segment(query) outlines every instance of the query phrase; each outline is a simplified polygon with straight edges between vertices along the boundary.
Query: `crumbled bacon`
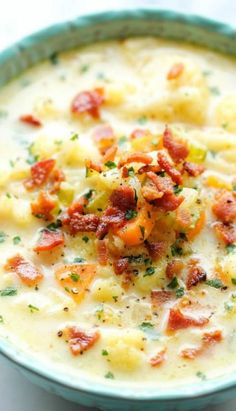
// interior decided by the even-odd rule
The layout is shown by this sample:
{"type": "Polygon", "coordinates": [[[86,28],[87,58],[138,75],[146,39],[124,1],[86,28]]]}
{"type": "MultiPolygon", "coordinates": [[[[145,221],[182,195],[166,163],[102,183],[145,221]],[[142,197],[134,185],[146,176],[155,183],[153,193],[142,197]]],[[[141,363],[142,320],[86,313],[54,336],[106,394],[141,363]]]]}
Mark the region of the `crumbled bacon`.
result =
{"type": "Polygon", "coordinates": [[[43,191],[41,191],[38,196],[38,198],[35,203],[31,203],[31,210],[33,215],[38,218],[42,218],[46,220],[50,220],[53,218],[51,214],[55,207],[55,201],[51,199],[47,192],[43,191]]]}
{"type": "Polygon", "coordinates": [[[158,261],[165,253],[167,249],[167,243],[164,241],[159,241],[153,242],[145,241],[145,245],[149,255],[153,261],[158,261]]]}
{"type": "Polygon", "coordinates": [[[89,91],[83,91],[77,94],[73,100],[71,106],[71,112],[75,114],[80,115],[86,113],[90,114],[93,118],[99,118],[100,116],[100,112],[99,110],[104,101],[104,92],[102,88],[96,88],[96,89],[89,91]]]}
{"type": "Polygon", "coordinates": [[[187,348],[181,351],[180,355],[183,358],[191,360],[196,358],[197,356],[202,354],[206,351],[213,345],[222,341],[223,338],[221,330],[217,330],[215,331],[207,332],[203,334],[202,340],[202,344],[198,347],[194,348],[187,348]]]}
{"type": "Polygon", "coordinates": [[[158,163],[161,169],[163,170],[171,177],[172,181],[176,183],[177,184],[182,184],[182,176],[180,172],[170,163],[166,156],[164,152],[158,152],[158,163]]]}
{"type": "Polygon", "coordinates": [[[94,170],[100,173],[103,171],[103,166],[101,164],[93,162],[92,160],[86,160],[85,163],[86,168],[89,169],[94,170]]]}
{"type": "Polygon", "coordinates": [[[167,79],[170,80],[174,80],[180,77],[182,74],[184,70],[184,64],[182,63],[175,63],[171,68],[168,73],[167,75],[167,79]]]}
{"type": "Polygon", "coordinates": [[[183,143],[178,141],[174,138],[171,130],[166,126],[165,130],[163,134],[163,144],[166,149],[167,149],[170,156],[173,160],[175,163],[179,163],[183,161],[188,155],[189,154],[189,150],[187,146],[183,143]]]}
{"type": "Polygon", "coordinates": [[[100,217],[94,214],[86,214],[86,215],[78,213],[74,213],[70,216],[62,220],[63,224],[64,225],[68,226],[68,227],[70,234],[74,235],[80,232],[96,232],[97,229],[100,221],[100,217]]]}
{"type": "Polygon", "coordinates": [[[147,181],[143,187],[141,189],[142,194],[144,198],[148,203],[152,203],[156,200],[162,197],[163,197],[163,193],[158,191],[157,191],[156,187],[151,181],[147,181]]]}
{"type": "Polygon", "coordinates": [[[105,154],[104,155],[102,160],[105,165],[108,161],[114,161],[116,154],[118,150],[118,146],[116,145],[114,145],[112,146],[106,150],[105,154]]]}
{"type": "Polygon", "coordinates": [[[214,213],[217,217],[219,219],[223,222],[225,223],[229,223],[233,221],[236,217],[236,200],[235,195],[231,192],[224,190],[222,190],[216,195],[215,202],[212,207],[212,209],[214,213]]]}
{"type": "Polygon", "coordinates": [[[16,273],[19,277],[23,283],[29,286],[34,286],[38,284],[43,278],[43,274],[39,271],[39,269],[30,262],[20,255],[18,254],[8,259],[6,263],[4,268],[8,271],[11,271],[16,273]]]}
{"type": "Polygon", "coordinates": [[[162,198],[157,199],[154,204],[161,209],[162,209],[165,211],[172,211],[176,210],[183,201],[184,199],[184,197],[179,195],[179,196],[176,195],[172,193],[173,194],[164,194],[162,198]]]}
{"type": "Polygon", "coordinates": [[[169,317],[168,321],[167,328],[170,331],[175,331],[186,328],[193,327],[201,327],[205,325],[209,322],[209,319],[205,317],[194,318],[183,314],[178,308],[171,308],[169,313],[169,317]]]}
{"type": "Polygon", "coordinates": [[[206,281],[207,277],[206,272],[198,263],[199,263],[199,261],[195,259],[193,259],[189,261],[188,266],[188,270],[186,284],[187,289],[189,289],[199,284],[199,282],[201,282],[206,281]]]}
{"type": "Polygon", "coordinates": [[[173,193],[173,184],[170,178],[168,177],[162,177],[152,172],[147,172],[147,177],[153,182],[156,187],[158,191],[164,194],[169,194],[173,193]]]}
{"type": "Polygon", "coordinates": [[[73,355],[77,355],[81,354],[89,349],[94,346],[94,344],[98,341],[100,337],[100,333],[98,330],[94,331],[85,331],[75,326],[70,326],[72,327],[66,327],[66,328],[63,332],[63,334],[64,338],[68,341],[69,347],[73,355]]]}
{"type": "Polygon", "coordinates": [[[151,293],[151,300],[153,308],[157,308],[172,300],[173,296],[173,292],[172,291],[156,290],[152,290],[151,293]]]}
{"type": "Polygon", "coordinates": [[[151,156],[148,154],[136,152],[136,153],[129,154],[119,161],[118,168],[120,168],[124,166],[125,164],[134,163],[132,162],[147,164],[151,164],[152,160],[153,160],[151,156]]]}
{"type": "Polygon", "coordinates": [[[99,239],[103,239],[106,234],[107,234],[110,228],[119,227],[121,227],[126,222],[125,215],[124,211],[123,211],[116,207],[113,207],[109,206],[104,212],[100,220],[99,224],[97,228],[96,235],[99,239]]]}
{"type": "Polygon", "coordinates": [[[140,169],[139,167],[138,174],[144,174],[148,172],[150,172],[157,173],[161,171],[160,166],[158,165],[153,165],[149,164],[149,165],[142,166],[140,169]]]}
{"type": "Polygon", "coordinates": [[[97,248],[98,261],[100,265],[104,266],[107,265],[108,261],[108,247],[107,240],[105,239],[101,240],[97,240],[96,244],[97,248]]]}
{"type": "Polygon", "coordinates": [[[236,242],[236,226],[232,224],[225,224],[221,222],[216,222],[213,226],[214,229],[219,239],[223,241],[225,245],[235,244],[236,242]]]}
{"type": "Polygon", "coordinates": [[[64,181],[65,181],[65,175],[63,171],[59,169],[55,169],[52,173],[52,179],[53,185],[50,191],[50,194],[54,194],[58,192],[60,188],[61,182],[64,181]]]}
{"type": "Polygon", "coordinates": [[[190,162],[185,161],[183,164],[183,170],[187,172],[190,176],[195,177],[199,176],[201,174],[205,171],[205,169],[204,165],[198,164],[197,164],[190,162]]]}
{"type": "Polygon", "coordinates": [[[107,124],[103,124],[96,127],[93,132],[93,138],[95,142],[98,147],[101,154],[104,155],[109,148],[112,147],[115,141],[115,137],[114,132],[111,126],[107,124]]]}
{"type": "Polygon", "coordinates": [[[31,178],[25,181],[24,183],[25,187],[29,190],[40,187],[47,182],[52,171],[55,165],[55,160],[53,159],[46,159],[48,160],[43,160],[36,163],[31,167],[31,178]]]}
{"type": "Polygon", "coordinates": [[[40,237],[36,245],[33,250],[36,252],[49,251],[55,248],[56,247],[64,245],[64,236],[62,232],[58,230],[53,231],[46,229],[44,229],[41,233],[40,237]]]}
{"type": "Polygon", "coordinates": [[[128,268],[129,265],[128,258],[124,257],[117,258],[119,259],[114,260],[113,265],[114,271],[116,275],[120,275],[124,273],[128,268]]]}
{"type": "Polygon", "coordinates": [[[34,127],[41,127],[42,125],[41,121],[34,116],[30,114],[28,114],[20,116],[20,121],[24,123],[28,124],[34,127]]]}
{"type": "Polygon", "coordinates": [[[127,167],[125,165],[122,169],[122,178],[128,178],[129,176],[129,171],[127,167]]]}
{"type": "Polygon", "coordinates": [[[110,201],[113,207],[116,207],[123,211],[134,209],[135,209],[136,206],[135,191],[132,187],[128,186],[121,186],[114,190],[113,191],[110,197],[110,201]]]}
{"type": "Polygon", "coordinates": [[[181,273],[184,267],[184,262],[179,259],[174,259],[168,263],[166,269],[166,277],[170,280],[174,278],[174,277],[178,277],[181,273]]]}
{"type": "Polygon", "coordinates": [[[132,271],[125,271],[123,274],[122,281],[121,286],[122,284],[122,288],[126,291],[128,290],[131,284],[133,284],[135,275],[134,274],[132,271]]]}
{"type": "Polygon", "coordinates": [[[154,357],[150,358],[149,363],[150,363],[152,367],[159,367],[166,359],[166,349],[163,349],[157,353],[154,357]]]}

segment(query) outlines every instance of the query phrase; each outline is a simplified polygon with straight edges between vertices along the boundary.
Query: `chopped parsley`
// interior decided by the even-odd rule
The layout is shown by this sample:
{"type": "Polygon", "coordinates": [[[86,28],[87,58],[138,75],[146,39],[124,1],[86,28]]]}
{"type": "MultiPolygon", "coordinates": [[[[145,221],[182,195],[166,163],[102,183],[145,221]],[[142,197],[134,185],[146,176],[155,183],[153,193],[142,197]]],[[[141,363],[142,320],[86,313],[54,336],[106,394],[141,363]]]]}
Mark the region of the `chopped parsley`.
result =
{"type": "Polygon", "coordinates": [[[116,163],[110,160],[106,162],[105,165],[107,167],[110,169],[116,168],[117,167],[116,163]]]}
{"type": "Polygon", "coordinates": [[[6,287],[5,289],[1,290],[0,291],[0,296],[4,297],[7,296],[15,296],[17,293],[17,289],[14,287],[6,287]]]}
{"type": "Polygon", "coordinates": [[[86,73],[89,69],[89,65],[87,64],[83,64],[80,68],[80,73],[86,73]]]}
{"type": "Polygon", "coordinates": [[[233,285],[236,285],[236,278],[231,278],[231,281],[233,285]]]}
{"type": "Polygon", "coordinates": [[[208,280],[206,282],[207,285],[217,289],[223,288],[224,286],[220,279],[216,279],[218,278],[214,279],[208,280]]]}
{"type": "Polygon", "coordinates": [[[4,323],[4,320],[2,315],[0,315],[0,323],[4,323]]]}
{"type": "Polygon", "coordinates": [[[14,245],[18,245],[21,241],[21,237],[20,236],[16,236],[12,238],[14,239],[12,240],[14,245]]]}
{"type": "Polygon", "coordinates": [[[155,268],[150,266],[151,267],[147,267],[145,272],[144,277],[148,276],[152,276],[155,272],[155,268]]]}
{"type": "Polygon", "coordinates": [[[116,302],[118,301],[118,296],[112,296],[112,297],[115,303],[116,302]]]}
{"type": "Polygon", "coordinates": [[[0,231],[0,243],[3,243],[6,239],[7,235],[2,231],[0,231]]]}
{"type": "Polygon", "coordinates": [[[221,93],[218,87],[216,86],[212,86],[214,87],[210,87],[209,90],[212,95],[219,96],[221,93]]]}
{"type": "Polygon", "coordinates": [[[103,349],[102,352],[102,356],[108,356],[109,354],[107,350],[103,349]]]}
{"type": "Polygon", "coordinates": [[[85,236],[83,236],[82,239],[85,243],[88,243],[89,239],[89,237],[85,236]]]}
{"type": "Polygon", "coordinates": [[[196,376],[202,380],[203,381],[205,381],[207,378],[205,374],[203,372],[199,371],[197,373],[196,371],[196,376]]]}
{"type": "Polygon", "coordinates": [[[126,136],[121,136],[118,141],[118,145],[120,146],[124,145],[127,141],[128,140],[126,136]]]}
{"type": "Polygon", "coordinates": [[[56,221],[51,223],[46,226],[47,229],[51,231],[55,231],[62,226],[62,224],[61,220],[57,219],[56,221]]]}
{"type": "Polygon", "coordinates": [[[180,298],[183,297],[183,296],[185,293],[184,287],[180,287],[176,290],[175,295],[176,293],[176,298],[180,298]]]}
{"type": "Polygon", "coordinates": [[[148,330],[153,329],[154,327],[154,325],[152,323],[148,322],[143,322],[139,325],[139,329],[145,332],[148,330]]]}
{"type": "Polygon", "coordinates": [[[228,123],[222,123],[222,125],[221,125],[223,129],[226,129],[228,127],[228,123]]]}
{"type": "Polygon", "coordinates": [[[33,165],[34,164],[38,161],[39,157],[38,155],[35,155],[31,153],[29,153],[28,158],[27,157],[26,161],[29,165],[33,165]]]}
{"type": "Polygon", "coordinates": [[[58,54],[59,53],[56,52],[52,53],[49,57],[49,61],[50,61],[52,65],[57,65],[59,62],[58,54]]]}
{"type": "Polygon", "coordinates": [[[133,167],[129,167],[128,170],[128,176],[131,176],[129,177],[134,176],[135,172],[133,167]]]}
{"type": "Polygon", "coordinates": [[[73,282],[78,282],[80,279],[80,275],[74,272],[72,272],[72,274],[71,272],[69,276],[73,282]]]}
{"type": "Polygon", "coordinates": [[[183,190],[177,183],[176,185],[174,185],[173,189],[175,194],[177,195],[178,194],[183,190]]]}
{"type": "Polygon", "coordinates": [[[143,125],[147,123],[147,117],[146,116],[142,116],[138,119],[138,123],[141,125],[143,125]]]}
{"type": "Polygon", "coordinates": [[[109,373],[108,371],[105,375],[105,378],[110,379],[114,379],[115,377],[113,373],[109,371],[109,373]]]}
{"type": "Polygon", "coordinates": [[[78,139],[79,137],[77,133],[75,133],[71,136],[70,140],[73,141],[79,140],[78,139]]]}
{"type": "Polygon", "coordinates": [[[171,245],[171,253],[173,257],[175,256],[179,256],[183,255],[183,249],[180,245],[180,243],[177,239],[176,242],[171,245]]]}
{"type": "Polygon", "coordinates": [[[145,236],[145,227],[140,225],[139,224],[139,227],[142,237],[143,240],[145,236]]]}
{"type": "Polygon", "coordinates": [[[91,199],[92,196],[95,190],[91,189],[89,190],[87,190],[89,191],[85,193],[84,196],[87,200],[91,199]]]}
{"type": "Polygon", "coordinates": [[[130,220],[136,217],[138,213],[136,212],[138,211],[132,210],[128,210],[125,212],[125,216],[126,220],[130,220]]]}
{"type": "Polygon", "coordinates": [[[99,305],[95,312],[97,316],[98,320],[101,320],[102,318],[103,313],[104,315],[104,308],[102,304],[100,305],[99,305]]]}
{"type": "Polygon", "coordinates": [[[231,253],[236,253],[236,244],[230,244],[225,247],[225,248],[228,254],[231,253]]]}
{"type": "Polygon", "coordinates": [[[85,262],[85,259],[80,257],[75,257],[72,262],[75,263],[81,263],[85,262]]]}
{"type": "Polygon", "coordinates": [[[150,323],[151,322],[146,322],[144,321],[137,327],[146,334],[152,340],[159,340],[160,335],[155,329],[154,324],[150,323]]]}
{"type": "Polygon", "coordinates": [[[7,192],[6,195],[7,198],[11,198],[11,194],[7,192]]]}
{"type": "Polygon", "coordinates": [[[168,288],[173,289],[177,288],[179,285],[177,277],[173,277],[173,278],[169,284],[167,286],[168,288]]]}
{"type": "Polygon", "coordinates": [[[228,302],[226,302],[225,301],[224,306],[225,311],[230,312],[232,312],[233,308],[233,304],[228,302]]]}
{"type": "Polygon", "coordinates": [[[39,308],[31,304],[29,304],[28,307],[29,308],[31,313],[33,313],[39,311],[39,308]]]}

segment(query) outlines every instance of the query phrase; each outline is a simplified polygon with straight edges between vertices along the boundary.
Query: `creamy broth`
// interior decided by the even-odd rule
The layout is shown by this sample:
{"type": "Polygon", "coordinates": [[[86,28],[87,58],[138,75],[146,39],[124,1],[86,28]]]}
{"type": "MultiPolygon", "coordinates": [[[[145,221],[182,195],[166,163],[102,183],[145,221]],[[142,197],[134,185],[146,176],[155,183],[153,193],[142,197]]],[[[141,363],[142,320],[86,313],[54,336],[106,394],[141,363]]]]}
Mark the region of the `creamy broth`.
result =
{"type": "Polygon", "coordinates": [[[0,250],[1,254],[0,279],[0,334],[2,339],[7,338],[19,348],[50,366],[76,378],[82,374],[87,377],[111,380],[118,384],[136,383],[141,385],[172,386],[222,375],[236,368],[235,344],[236,332],[235,314],[236,310],[236,161],[236,103],[235,60],[202,49],[150,38],[103,43],[60,55],[29,70],[0,91],[0,124],[1,146],[0,179],[0,250]],[[135,193],[135,205],[125,206],[111,196],[123,187],[128,188],[129,194],[135,193]],[[119,210],[119,223],[114,226],[104,220],[105,210],[112,206],[119,210]],[[162,134],[186,150],[182,158],[175,158],[162,134]],[[173,177],[157,161],[158,152],[162,152],[179,177],[173,177]],[[52,159],[51,168],[44,179],[38,167],[48,159],[52,159]],[[172,200],[180,203],[174,210],[168,210],[166,204],[170,184],[172,200]],[[143,162],[127,161],[128,154],[145,153],[143,162]],[[151,162],[157,167],[143,173],[137,170],[151,162]],[[40,204],[41,194],[47,196],[49,211],[40,204]],[[104,155],[116,145],[119,149],[104,161],[104,155]],[[85,104],[92,104],[95,111],[84,110],[85,104]],[[85,91],[96,93],[91,96],[79,94],[85,91]],[[98,233],[101,221],[106,227],[98,233]],[[92,214],[91,221],[83,217],[92,214]],[[165,180],[164,191],[159,188],[165,180]]]}

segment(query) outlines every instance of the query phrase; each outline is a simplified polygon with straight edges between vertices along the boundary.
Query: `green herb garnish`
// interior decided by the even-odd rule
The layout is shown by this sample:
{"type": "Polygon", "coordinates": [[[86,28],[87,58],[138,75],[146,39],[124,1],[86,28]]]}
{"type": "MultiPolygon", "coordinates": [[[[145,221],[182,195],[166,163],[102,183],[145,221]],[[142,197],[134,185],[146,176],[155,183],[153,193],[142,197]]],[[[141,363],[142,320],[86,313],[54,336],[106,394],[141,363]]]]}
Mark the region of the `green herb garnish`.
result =
{"type": "Polygon", "coordinates": [[[146,116],[142,116],[138,119],[138,123],[141,125],[143,125],[147,123],[147,117],[146,116]]]}
{"type": "Polygon", "coordinates": [[[198,377],[199,378],[203,381],[205,381],[207,378],[205,374],[203,372],[199,371],[196,373],[197,378],[198,377]]]}
{"type": "Polygon", "coordinates": [[[77,133],[75,133],[71,136],[70,140],[73,141],[79,140],[78,139],[79,137],[77,133]]]}
{"type": "Polygon", "coordinates": [[[72,273],[71,272],[69,276],[73,282],[78,282],[80,279],[80,275],[76,274],[78,273],[73,272],[72,273]]]}
{"type": "Polygon", "coordinates": [[[155,272],[155,268],[153,267],[147,267],[145,272],[144,277],[148,276],[152,276],[155,272]]]}
{"type": "Polygon", "coordinates": [[[110,160],[106,162],[105,165],[107,167],[110,169],[116,168],[117,167],[116,163],[110,160]]]}
{"type": "Polygon", "coordinates": [[[17,236],[13,237],[13,244],[16,245],[20,243],[21,241],[21,237],[20,236],[17,236]]]}
{"type": "Polygon", "coordinates": [[[59,53],[56,52],[52,53],[49,57],[49,61],[50,61],[52,65],[57,65],[59,62],[58,54],[59,53]]]}
{"type": "Polygon", "coordinates": [[[173,190],[176,195],[180,193],[183,189],[184,188],[182,188],[178,185],[177,184],[173,186],[173,190]]]}
{"type": "Polygon", "coordinates": [[[230,244],[225,247],[225,248],[228,254],[231,253],[236,253],[236,245],[234,244],[230,244]]]}
{"type": "Polygon", "coordinates": [[[224,286],[220,279],[216,279],[218,278],[214,279],[208,280],[206,282],[207,285],[217,289],[223,288],[224,286]]]}
{"type": "Polygon", "coordinates": [[[231,281],[233,285],[236,285],[236,278],[231,278],[231,281]]]}
{"type": "Polygon", "coordinates": [[[5,289],[1,290],[0,291],[0,296],[4,297],[7,296],[15,296],[17,293],[17,289],[14,287],[6,287],[5,289]]]}
{"type": "Polygon", "coordinates": [[[173,277],[173,278],[169,284],[167,286],[168,288],[173,289],[177,288],[179,285],[177,277],[173,277]]]}
{"type": "Polygon", "coordinates": [[[176,291],[175,293],[177,298],[179,298],[183,297],[184,293],[185,295],[185,291],[184,287],[179,287],[176,291]]]}
{"type": "Polygon", "coordinates": [[[62,224],[61,220],[57,219],[56,221],[51,223],[46,226],[47,229],[51,231],[55,231],[62,226],[62,224]]]}
{"type": "Polygon", "coordinates": [[[109,371],[109,373],[108,371],[105,375],[105,378],[110,379],[114,379],[115,378],[113,373],[109,371]]]}
{"type": "Polygon", "coordinates": [[[142,237],[143,240],[145,236],[145,227],[140,225],[139,224],[139,227],[142,237]]]}
{"type": "Polygon", "coordinates": [[[0,243],[3,243],[6,239],[7,235],[2,231],[0,231],[0,243]]]}
{"type": "Polygon", "coordinates": [[[103,349],[102,352],[102,356],[108,356],[109,354],[107,350],[103,349]]]}
{"type": "Polygon", "coordinates": [[[128,210],[125,212],[125,216],[126,220],[130,220],[136,217],[138,213],[136,212],[138,211],[132,210],[128,210]]]}
{"type": "Polygon", "coordinates": [[[82,239],[85,243],[88,243],[89,239],[89,237],[85,236],[83,236],[82,239]]]}
{"type": "Polygon", "coordinates": [[[211,94],[217,96],[219,96],[221,93],[218,87],[216,86],[211,87],[209,89],[211,94]]]}
{"type": "Polygon", "coordinates": [[[39,308],[33,305],[29,304],[28,307],[29,308],[31,313],[33,313],[39,311],[39,308]]]}

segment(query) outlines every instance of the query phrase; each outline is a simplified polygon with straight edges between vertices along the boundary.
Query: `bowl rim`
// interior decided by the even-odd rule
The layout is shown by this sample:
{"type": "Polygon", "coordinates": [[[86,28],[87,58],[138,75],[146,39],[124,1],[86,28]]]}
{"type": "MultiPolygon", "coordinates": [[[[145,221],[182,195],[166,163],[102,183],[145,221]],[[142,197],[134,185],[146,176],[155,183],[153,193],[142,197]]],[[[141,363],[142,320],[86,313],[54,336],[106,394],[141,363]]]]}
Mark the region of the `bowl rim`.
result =
{"type": "MultiPolygon", "coordinates": [[[[200,399],[215,394],[219,394],[236,386],[236,377],[233,372],[220,377],[201,382],[196,387],[196,383],[189,384],[189,390],[183,385],[178,385],[173,388],[161,390],[157,393],[153,392],[135,393],[132,384],[128,390],[120,390],[120,385],[111,384],[107,382],[103,384],[98,379],[92,386],[84,385],[82,380],[78,379],[77,384],[70,380],[69,375],[65,376],[62,373],[55,375],[56,369],[51,371],[38,361],[34,364],[30,355],[27,355],[25,351],[21,352],[15,347],[13,343],[6,343],[0,338],[0,354],[15,365],[17,368],[21,368],[40,378],[56,384],[64,388],[87,395],[99,396],[101,398],[126,400],[128,402],[153,402],[180,401],[192,399],[200,399]]],[[[42,39],[54,37],[64,32],[68,31],[68,27],[76,26],[81,28],[87,26],[91,26],[98,22],[106,23],[111,20],[117,21],[127,19],[135,20],[154,17],[166,21],[179,21],[199,27],[206,28],[213,33],[235,38],[236,43],[236,28],[226,23],[223,23],[213,19],[193,14],[188,15],[169,9],[159,9],[155,7],[146,6],[133,9],[110,10],[81,14],[77,18],[50,25],[27,36],[0,51],[0,65],[12,59],[18,54],[20,49],[26,49],[40,43],[42,39]]]]}

